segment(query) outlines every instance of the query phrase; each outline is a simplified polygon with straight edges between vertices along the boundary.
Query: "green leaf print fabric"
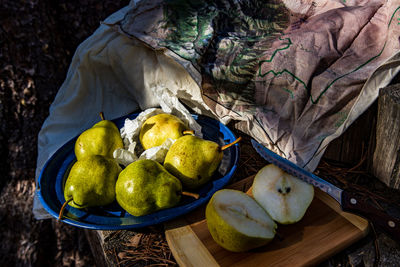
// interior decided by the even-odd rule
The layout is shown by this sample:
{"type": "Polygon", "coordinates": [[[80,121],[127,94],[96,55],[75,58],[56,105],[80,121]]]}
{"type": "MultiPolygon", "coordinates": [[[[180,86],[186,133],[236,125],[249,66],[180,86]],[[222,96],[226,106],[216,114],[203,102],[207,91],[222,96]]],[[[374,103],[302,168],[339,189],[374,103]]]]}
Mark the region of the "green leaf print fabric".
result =
{"type": "Polygon", "coordinates": [[[216,0],[212,1],[166,0],[137,2],[117,25],[119,31],[132,38],[140,40],[156,52],[165,52],[185,68],[186,73],[196,81],[204,102],[217,118],[225,122],[235,120],[235,127],[247,133],[269,148],[299,165],[310,170],[314,169],[328,144],[347,129],[351,123],[371,105],[378,95],[379,88],[386,86],[399,71],[400,1],[373,0],[369,1],[306,1],[216,0]]]}

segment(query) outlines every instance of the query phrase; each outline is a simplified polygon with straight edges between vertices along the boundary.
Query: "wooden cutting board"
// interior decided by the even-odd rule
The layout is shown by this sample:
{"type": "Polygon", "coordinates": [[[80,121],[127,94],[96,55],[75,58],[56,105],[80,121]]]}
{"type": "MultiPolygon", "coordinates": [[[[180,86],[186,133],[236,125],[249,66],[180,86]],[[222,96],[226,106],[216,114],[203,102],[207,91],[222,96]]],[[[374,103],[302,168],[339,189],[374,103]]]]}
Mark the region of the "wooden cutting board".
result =
{"type": "MultiPolygon", "coordinates": [[[[339,252],[366,235],[369,229],[368,221],[358,216],[341,211],[338,203],[325,193],[316,189],[314,199],[302,220],[296,224],[288,225],[278,225],[277,234],[273,240],[265,246],[245,253],[233,253],[222,248],[213,240],[208,230],[205,218],[205,207],[201,207],[185,217],[166,223],[166,239],[175,258],[180,266],[306,266],[315,265],[339,252]]],[[[248,190],[252,183],[254,175],[230,186],[230,188],[241,190],[250,194],[248,190]]]]}

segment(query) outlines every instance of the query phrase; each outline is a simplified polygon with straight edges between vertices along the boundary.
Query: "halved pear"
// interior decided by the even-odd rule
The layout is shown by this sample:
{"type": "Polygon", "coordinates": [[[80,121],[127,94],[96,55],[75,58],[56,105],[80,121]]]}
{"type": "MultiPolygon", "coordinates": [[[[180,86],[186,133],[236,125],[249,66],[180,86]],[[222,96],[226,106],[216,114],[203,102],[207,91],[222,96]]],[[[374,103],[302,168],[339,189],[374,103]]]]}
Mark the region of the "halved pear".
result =
{"type": "Polygon", "coordinates": [[[256,175],[252,187],[252,194],[255,199],[269,214],[276,222],[283,224],[289,224],[297,222],[301,220],[312,201],[314,196],[314,190],[313,186],[285,172],[281,169],[273,164],[269,164],[261,169],[256,175]]]}
{"type": "Polygon", "coordinates": [[[208,228],[214,240],[222,247],[230,251],[237,252],[241,252],[265,245],[274,238],[277,225],[259,204],[252,198],[241,191],[228,189],[223,189],[215,193],[207,205],[206,210],[206,217],[208,228]]]}

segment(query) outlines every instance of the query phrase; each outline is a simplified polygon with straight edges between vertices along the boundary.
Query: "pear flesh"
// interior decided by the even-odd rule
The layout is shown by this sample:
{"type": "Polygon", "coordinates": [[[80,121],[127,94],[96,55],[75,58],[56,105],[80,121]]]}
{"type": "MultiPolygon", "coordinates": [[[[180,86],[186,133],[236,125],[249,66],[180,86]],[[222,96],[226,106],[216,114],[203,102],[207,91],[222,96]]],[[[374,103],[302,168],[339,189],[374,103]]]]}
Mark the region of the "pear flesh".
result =
{"type": "Polygon", "coordinates": [[[169,138],[173,139],[177,139],[182,136],[184,131],[188,129],[182,120],[175,116],[171,114],[162,113],[151,117],[146,120],[143,124],[140,131],[139,135],[139,139],[144,149],[146,150],[153,147],[160,146],[169,138]]]}
{"type": "Polygon", "coordinates": [[[78,161],[83,158],[88,156],[95,155],[101,155],[106,157],[113,158],[113,152],[118,148],[123,148],[123,142],[119,131],[116,125],[112,121],[106,120],[102,120],[94,125],[93,127],[83,132],[78,138],[75,144],[74,152],[78,161]]]}
{"type": "Polygon", "coordinates": [[[297,222],[301,220],[312,201],[314,196],[314,190],[313,186],[285,172],[281,169],[273,164],[269,164],[261,169],[256,175],[252,187],[252,193],[255,199],[270,215],[276,222],[283,224],[289,224],[297,222]]]}
{"type": "Polygon", "coordinates": [[[164,167],[156,161],[147,159],[142,159],[129,164],[119,175],[116,185],[116,199],[120,206],[129,213],[135,216],[141,216],[163,209],[169,208],[177,205],[181,197],[182,186],[180,181],[175,177],[166,171],[164,167]]]}
{"type": "Polygon", "coordinates": [[[216,192],[207,205],[206,210],[206,215],[207,225],[213,239],[221,246],[229,251],[238,252],[247,251],[264,245],[268,243],[274,238],[277,226],[270,216],[265,211],[255,200],[246,194],[238,190],[224,189],[216,192]]]}
{"type": "Polygon", "coordinates": [[[196,189],[210,181],[214,173],[217,169],[223,157],[223,152],[218,144],[212,141],[202,139],[192,135],[187,135],[179,138],[170,148],[164,160],[164,167],[172,174],[180,179],[184,187],[190,189],[196,189]]]}
{"type": "Polygon", "coordinates": [[[83,208],[108,205],[115,200],[115,185],[118,175],[121,170],[120,166],[113,160],[99,155],[94,155],[75,162],[70,171],[64,187],[64,196],[67,201],[72,198],[72,202],[67,203],[71,206],[77,208],[83,208]]]}

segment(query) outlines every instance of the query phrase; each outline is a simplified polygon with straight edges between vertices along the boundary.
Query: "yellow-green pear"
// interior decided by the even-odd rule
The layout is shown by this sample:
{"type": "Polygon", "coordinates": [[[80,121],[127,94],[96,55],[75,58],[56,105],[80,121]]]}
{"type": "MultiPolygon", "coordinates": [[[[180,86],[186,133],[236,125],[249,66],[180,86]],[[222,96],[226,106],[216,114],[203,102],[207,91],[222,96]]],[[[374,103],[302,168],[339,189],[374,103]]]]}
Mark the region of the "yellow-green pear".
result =
{"type": "Polygon", "coordinates": [[[207,225],[211,235],[216,242],[221,246],[226,249],[233,252],[242,252],[262,246],[268,243],[274,238],[277,226],[270,216],[266,212],[254,199],[241,191],[228,189],[223,189],[216,192],[212,197],[206,207],[206,215],[207,225]]]}
{"type": "Polygon", "coordinates": [[[113,152],[118,148],[123,148],[123,142],[118,128],[112,121],[106,120],[105,121],[102,116],[102,120],[94,125],[93,127],[83,132],[78,138],[75,144],[74,150],[77,160],[83,159],[85,157],[93,155],[101,155],[106,157],[113,158],[113,152]]]}
{"type": "Polygon", "coordinates": [[[264,167],[256,174],[252,187],[252,194],[255,199],[270,215],[276,222],[283,224],[290,224],[295,223],[301,220],[312,201],[314,196],[314,190],[313,186],[285,172],[278,167],[272,164],[269,164],[264,167]]]}
{"type": "Polygon", "coordinates": [[[142,145],[145,150],[154,147],[159,146],[163,144],[167,138],[176,139],[183,136],[183,132],[188,130],[188,128],[182,120],[175,116],[171,114],[162,113],[151,117],[146,120],[143,124],[140,131],[139,135],[139,139],[142,145]]]}
{"type": "Polygon", "coordinates": [[[130,164],[120,173],[116,185],[116,198],[121,207],[134,216],[142,216],[163,209],[172,207],[178,204],[180,200],[182,192],[182,186],[180,181],[175,177],[166,171],[164,167],[159,163],[153,160],[145,159],[141,159],[130,164]]]}
{"type": "Polygon", "coordinates": [[[103,206],[112,203],[115,199],[115,187],[116,181],[121,170],[120,166],[112,159],[97,155],[89,156],[75,162],[70,171],[64,187],[64,196],[69,205],[76,208],[84,208],[96,206],[103,206]]]}
{"type": "Polygon", "coordinates": [[[186,135],[179,138],[170,148],[166,155],[164,162],[164,167],[172,174],[181,180],[184,187],[190,189],[196,189],[210,181],[214,173],[217,169],[223,158],[223,150],[227,148],[240,140],[240,137],[232,143],[221,147],[220,145],[213,141],[207,140],[191,135],[186,135]]]}

